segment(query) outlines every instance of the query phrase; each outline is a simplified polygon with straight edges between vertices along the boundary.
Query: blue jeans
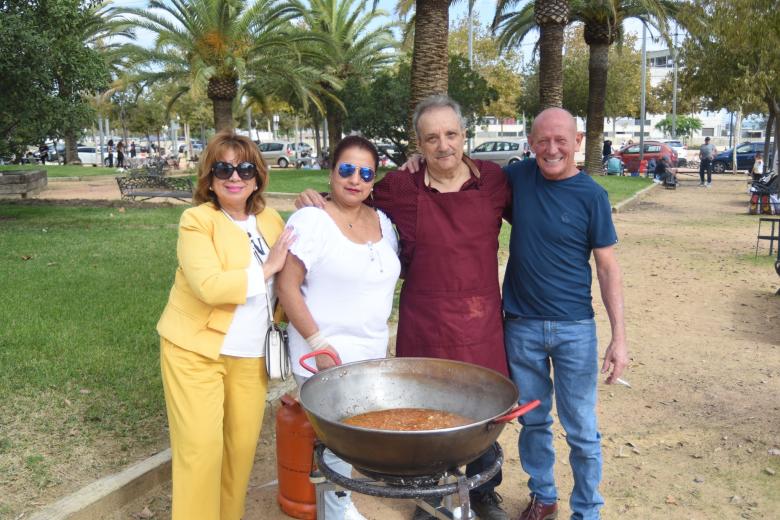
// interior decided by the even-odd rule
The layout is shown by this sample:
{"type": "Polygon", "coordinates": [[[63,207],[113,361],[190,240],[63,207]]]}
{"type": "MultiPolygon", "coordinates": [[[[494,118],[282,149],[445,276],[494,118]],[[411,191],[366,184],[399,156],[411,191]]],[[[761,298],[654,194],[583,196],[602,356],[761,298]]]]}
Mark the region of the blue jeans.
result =
{"type": "Polygon", "coordinates": [[[540,406],[520,417],[521,429],[519,441],[519,449],[522,467],[530,477],[528,483],[531,494],[544,504],[556,503],[558,497],[553,472],[555,459],[551,412],[554,392],[559,420],[566,431],[570,452],[569,461],[573,472],[574,486],[570,500],[573,520],[597,520],[604,500],[597,490],[601,479],[602,457],[595,407],[597,395],[598,361],[596,330],[594,319],[575,321],[549,321],[509,317],[505,319],[505,340],[511,377],[520,390],[520,404],[536,399],[542,401],[540,406]],[[551,377],[551,365],[554,369],[555,377],[551,377]]]}

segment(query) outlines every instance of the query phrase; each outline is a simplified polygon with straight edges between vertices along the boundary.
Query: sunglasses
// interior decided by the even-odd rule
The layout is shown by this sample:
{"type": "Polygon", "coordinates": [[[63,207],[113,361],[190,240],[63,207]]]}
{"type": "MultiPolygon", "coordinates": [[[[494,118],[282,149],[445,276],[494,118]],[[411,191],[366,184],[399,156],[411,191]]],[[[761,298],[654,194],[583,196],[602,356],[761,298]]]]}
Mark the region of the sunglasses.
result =
{"type": "Polygon", "coordinates": [[[341,163],[338,168],[339,175],[343,178],[347,178],[351,176],[358,170],[360,178],[365,182],[370,182],[374,179],[375,175],[375,171],[373,169],[366,167],[358,167],[352,164],[348,163],[341,163]]]}
{"type": "Polygon", "coordinates": [[[242,180],[249,180],[257,175],[257,170],[256,165],[250,162],[243,162],[235,166],[229,163],[221,161],[218,161],[213,164],[211,168],[211,172],[217,179],[226,180],[231,178],[235,170],[242,180]]]}

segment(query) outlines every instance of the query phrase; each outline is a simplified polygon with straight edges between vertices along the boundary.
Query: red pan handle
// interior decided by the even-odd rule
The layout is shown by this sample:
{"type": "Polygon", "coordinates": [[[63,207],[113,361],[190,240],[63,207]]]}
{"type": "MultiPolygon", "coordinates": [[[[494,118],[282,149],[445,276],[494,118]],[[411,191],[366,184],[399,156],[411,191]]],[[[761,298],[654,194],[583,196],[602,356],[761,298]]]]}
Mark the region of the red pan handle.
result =
{"type": "Polygon", "coordinates": [[[340,357],[332,352],[327,350],[315,350],[300,357],[299,364],[305,369],[315,374],[319,371],[317,369],[306,364],[304,361],[318,355],[327,355],[333,360],[336,365],[341,365],[342,363],[340,357]]]}
{"type": "Polygon", "coordinates": [[[540,400],[534,400],[529,402],[522,406],[518,406],[511,411],[505,415],[497,418],[490,422],[494,423],[503,423],[508,422],[532,410],[540,405],[540,400]]]}

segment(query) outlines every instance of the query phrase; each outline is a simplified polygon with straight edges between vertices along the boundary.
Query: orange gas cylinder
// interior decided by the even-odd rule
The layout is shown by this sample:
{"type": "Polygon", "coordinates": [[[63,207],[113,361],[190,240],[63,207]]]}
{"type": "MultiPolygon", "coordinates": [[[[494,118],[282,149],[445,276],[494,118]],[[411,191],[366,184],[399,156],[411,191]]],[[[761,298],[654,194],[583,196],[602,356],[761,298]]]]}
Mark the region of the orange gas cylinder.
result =
{"type": "Polygon", "coordinates": [[[315,434],[299,402],[289,395],[284,395],[281,399],[282,405],[276,414],[276,446],[278,481],[278,501],[283,512],[294,518],[309,520],[316,520],[316,500],[315,489],[309,478],[312,467],[315,434]]]}

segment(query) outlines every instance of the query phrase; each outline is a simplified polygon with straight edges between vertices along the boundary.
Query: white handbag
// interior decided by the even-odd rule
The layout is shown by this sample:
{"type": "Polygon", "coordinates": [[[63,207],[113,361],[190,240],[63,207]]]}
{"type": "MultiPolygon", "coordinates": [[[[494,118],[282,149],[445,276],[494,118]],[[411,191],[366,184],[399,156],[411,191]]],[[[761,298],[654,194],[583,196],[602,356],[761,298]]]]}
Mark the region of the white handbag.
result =
{"type": "Polygon", "coordinates": [[[288,335],[287,331],[279,326],[274,320],[268,285],[266,283],[266,296],[269,319],[269,326],[265,337],[264,348],[264,354],[267,374],[269,379],[274,380],[285,380],[290,376],[292,371],[289,354],[288,335]]]}

